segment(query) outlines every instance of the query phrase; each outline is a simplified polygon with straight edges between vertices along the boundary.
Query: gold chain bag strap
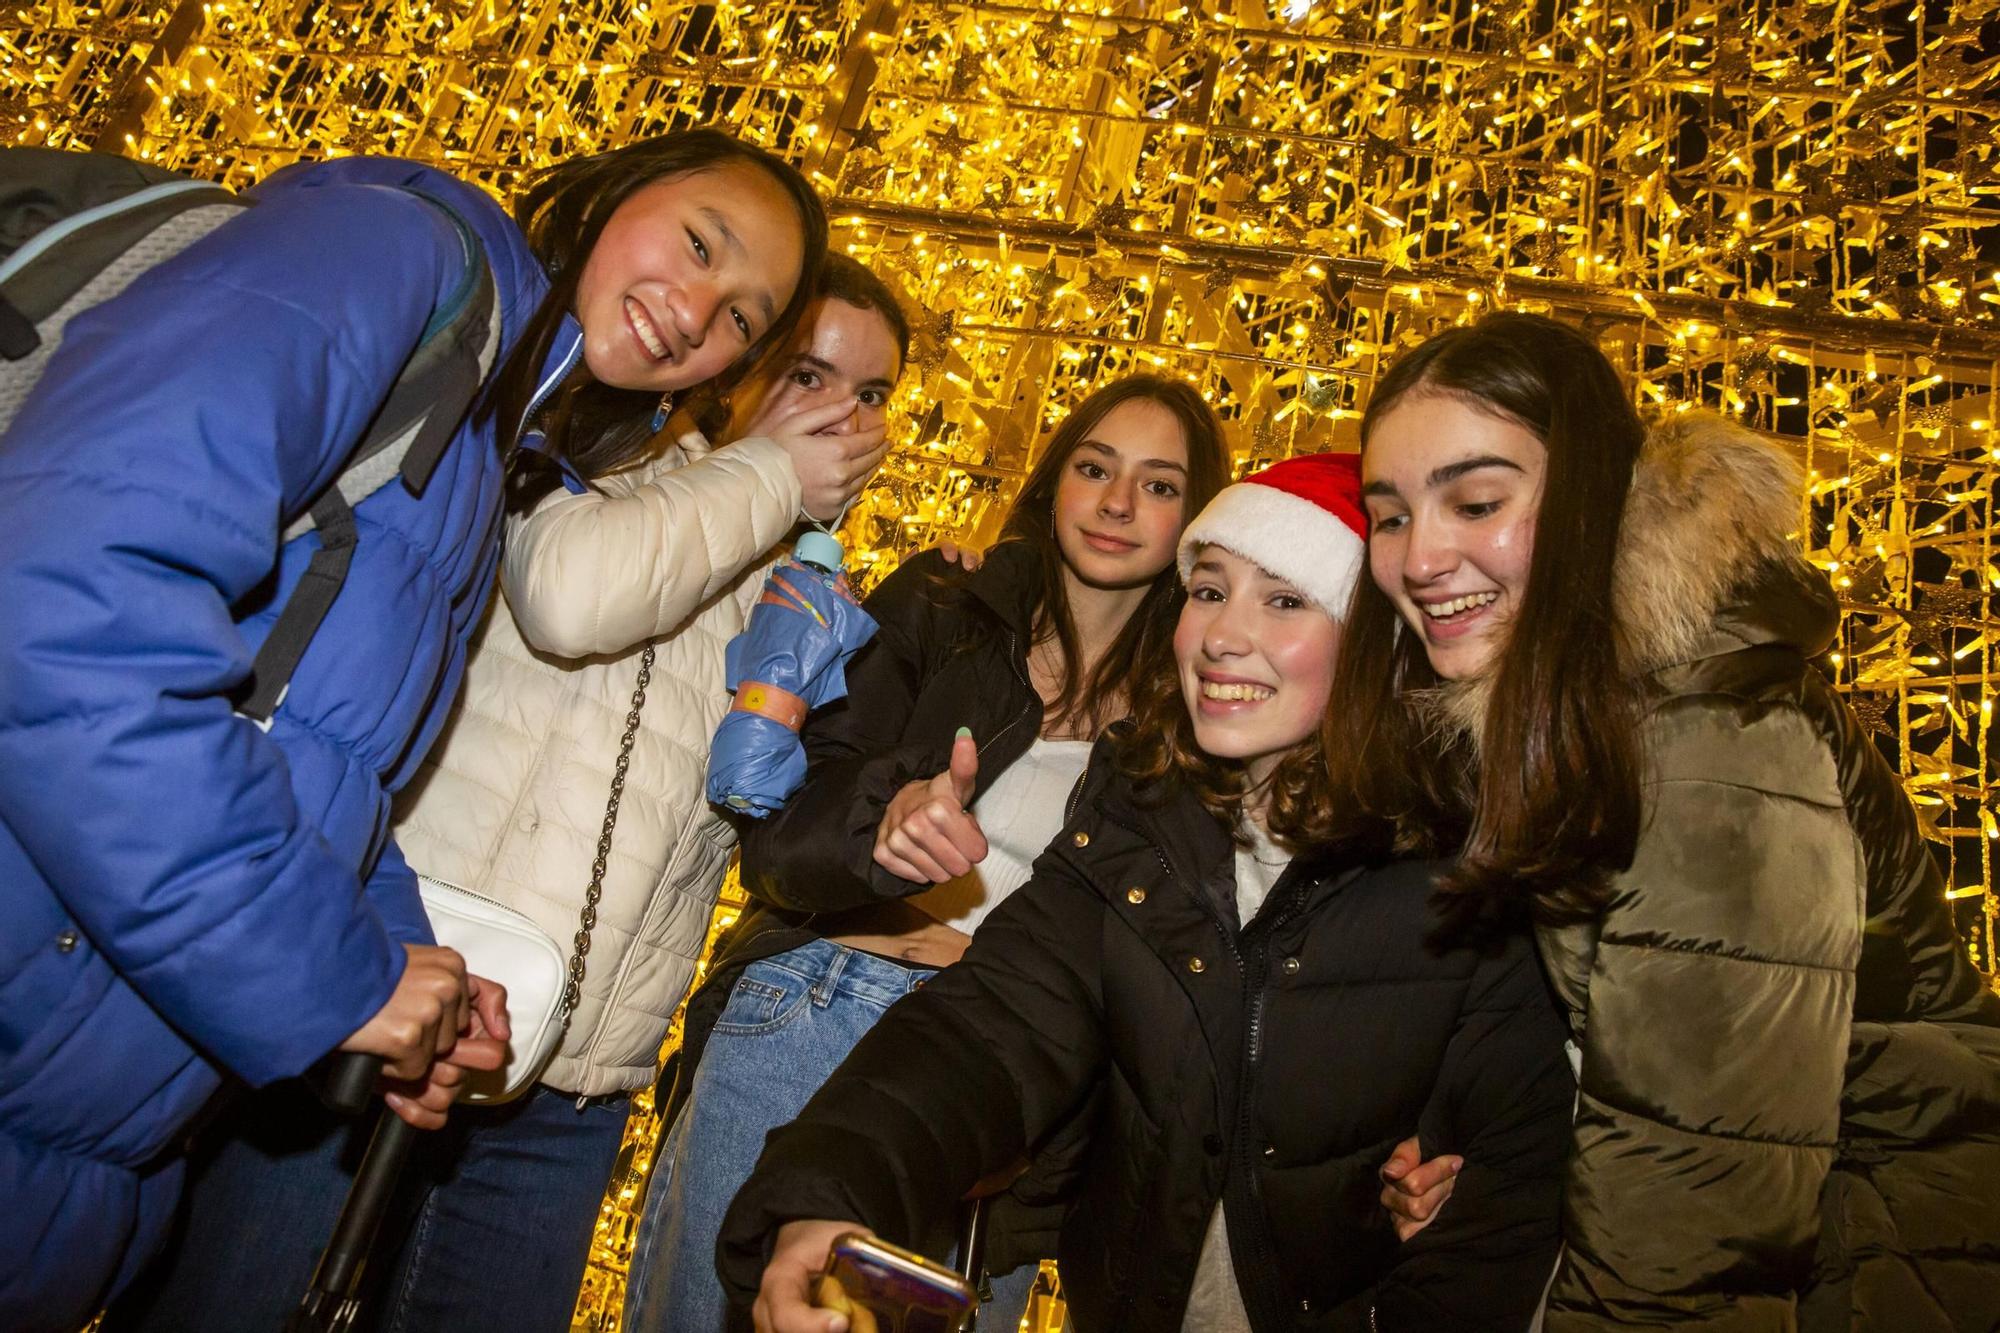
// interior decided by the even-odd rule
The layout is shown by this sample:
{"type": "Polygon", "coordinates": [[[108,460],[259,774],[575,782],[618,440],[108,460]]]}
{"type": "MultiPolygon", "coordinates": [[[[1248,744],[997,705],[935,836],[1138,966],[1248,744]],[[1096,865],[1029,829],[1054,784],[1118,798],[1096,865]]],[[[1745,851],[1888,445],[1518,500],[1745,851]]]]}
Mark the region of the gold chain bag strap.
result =
{"type": "Polygon", "coordinates": [[[562,1029],[566,1033],[573,1014],[581,998],[581,990],[613,838],[641,716],[655,661],[655,647],[650,642],[641,655],[638,673],[611,782],[604,819],[569,960],[561,1011],[562,1029]]]}
{"type": "Polygon", "coordinates": [[[502,1070],[468,1073],[462,1100],[495,1104],[519,1097],[535,1084],[565,1038],[578,1005],[612,840],[655,657],[650,643],[643,651],[621,742],[585,901],[568,960],[552,935],[517,910],[482,895],[429,877],[419,876],[419,887],[438,942],[458,950],[466,959],[468,971],[506,985],[512,1030],[508,1060],[502,1070]]]}

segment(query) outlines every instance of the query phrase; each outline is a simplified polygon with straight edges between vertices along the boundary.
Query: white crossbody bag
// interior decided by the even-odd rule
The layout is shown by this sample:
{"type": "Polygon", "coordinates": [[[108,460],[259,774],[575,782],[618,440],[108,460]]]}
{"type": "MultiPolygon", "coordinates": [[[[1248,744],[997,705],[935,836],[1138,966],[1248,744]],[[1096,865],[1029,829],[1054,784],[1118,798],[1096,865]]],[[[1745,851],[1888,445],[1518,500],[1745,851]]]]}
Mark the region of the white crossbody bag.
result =
{"type": "Polygon", "coordinates": [[[506,988],[511,1032],[507,1063],[499,1071],[468,1073],[461,1101],[492,1104],[513,1100],[532,1086],[558,1050],[581,995],[581,989],[611,844],[655,653],[650,643],[643,653],[610,788],[606,812],[577,929],[568,959],[552,937],[524,914],[473,891],[419,874],[419,889],[438,943],[462,954],[469,973],[498,982],[506,988]]]}

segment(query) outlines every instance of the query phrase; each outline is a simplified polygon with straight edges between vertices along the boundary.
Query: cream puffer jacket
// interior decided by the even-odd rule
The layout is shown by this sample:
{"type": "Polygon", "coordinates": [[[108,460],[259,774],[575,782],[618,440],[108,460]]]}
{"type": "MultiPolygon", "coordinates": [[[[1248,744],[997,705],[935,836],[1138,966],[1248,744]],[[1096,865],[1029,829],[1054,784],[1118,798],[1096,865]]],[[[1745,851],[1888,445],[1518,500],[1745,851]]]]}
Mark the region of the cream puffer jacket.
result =
{"type": "Polygon", "coordinates": [[[492,609],[474,644],[460,700],[423,770],[397,803],[395,837],[417,871],[477,892],[527,914],[569,952],[588,882],[643,647],[655,643],[656,661],[630,764],[578,1011],[542,1082],[568,1093],[593,1096],[635,1088],[651,1081],[670,1017],[688,988],[735,841],[734,831],[704,801],[708,741],[731,701],[724,685],[724,647],[742,628],[802,504],[801,489],[788,455],[769,439],[747,439],[716,450],[692,430],[581,495],[558,489],[526,516],[509,518],[502,578],[505,605],[492,609]]]}

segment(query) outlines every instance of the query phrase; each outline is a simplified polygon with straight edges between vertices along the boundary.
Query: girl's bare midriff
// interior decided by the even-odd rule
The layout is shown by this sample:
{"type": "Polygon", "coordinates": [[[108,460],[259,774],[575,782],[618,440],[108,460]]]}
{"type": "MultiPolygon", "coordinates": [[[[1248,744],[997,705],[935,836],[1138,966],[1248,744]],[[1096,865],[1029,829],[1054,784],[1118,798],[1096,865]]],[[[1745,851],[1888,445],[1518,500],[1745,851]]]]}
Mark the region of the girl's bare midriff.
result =
{"type": "Polygon", "coordinates": [[[840,914],[837,932],[825,936],[833,943],[904,961],[915,967],[943,968],[957,962],[971,942],[971,936],[940,922],[907,902],[888,901],[840,914]]]}

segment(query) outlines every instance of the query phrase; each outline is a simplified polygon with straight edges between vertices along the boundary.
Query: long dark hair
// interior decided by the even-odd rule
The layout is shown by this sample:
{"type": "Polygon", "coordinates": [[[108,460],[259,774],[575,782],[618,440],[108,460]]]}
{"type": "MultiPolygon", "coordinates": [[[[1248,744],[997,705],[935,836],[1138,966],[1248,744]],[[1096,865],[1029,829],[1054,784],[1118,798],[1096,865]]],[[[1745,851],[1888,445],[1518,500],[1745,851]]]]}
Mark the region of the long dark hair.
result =
{"type": "Polygon", "coordinates": [[[1134,374],[1096,389],[1064,419],[1022,486],[1003,526],[1001,539],[1023,541],[1038,552],[1041,575],[1033,642],[1055,639],[1063,650],[1064,672],[1057,698],[1049,707],[1045,723],[1094,735],[1111,719],[1105,715],[1116,701],[1130,702],[1130,693],[1160,660],[1171,660],[1171,640],[1182,597],[1177,572],[1171,561],[1152,582],[1143,599],[1097,663],[1086,671],[1063,577],[1064,563],[1053,526],[1056,490],[1073,454],[1112,410],[1135,399],[1158,403],[1178,420],[1189,461],[1182,496],[1183,524],[1191,520],[1229,480],[1229,456],[1219,421],[1199,392],[1186,382],[1152,374],[1134,374]]]}
{"type": "Polygon", "coordinates": [[[543,408],[547,446],[544,452],[516,450],[525,416],[565,316],[571,311],[586,261],[611,215],[631,194],[657,181],[730,164],[743,164],[764,172],[783,189],[797,211],[803,234],[803,264],[796,290],[771,325],[717,381],[736,382],[770,349],[785,344],[814,296],[829,233],[822,201],[799,172],[776,156],[715,129],[693,129],[666,134],[554,166],[536,177],[515,203],[515,216],[535,254],[550,275],[551,285],[479,407],[479,419],[497,423],[501,452],[511,460],[507,506],[516,513],[531,507],[560,481],[559,463],[566,460],[586,479],[606,474],[634,456],[647,440],[660,395],[581,380],[557,391],[543,408]]]}
{"type": "Polygon", "coordinates": [[[1481,682],[1487,693],[1475,740],[1444,724],[1423,700],[1441,685],[1420,642],[1372,579],[1360,579],[1338,660],[1323,740],[1342,837],[1459,859],[1439,885],[1448,927],[1519,920],[1524,908],[1547,924],[1586,919],[1601,908],[1610,876],[1630,865],[1641,820],[1638,687],[1618,661],[1612,577],[1623,511],[1645,432],[1627,391],[1600,349],[1578,330],[1547,318],[1510,311],[1437,335],[1397,362],[1378,384],[1362,422],[1363,449],[1384,414],[1411,394],[1446,394],[1533,432],[1548,449],[1527,585],[1502,648],[1481,682]]]}

